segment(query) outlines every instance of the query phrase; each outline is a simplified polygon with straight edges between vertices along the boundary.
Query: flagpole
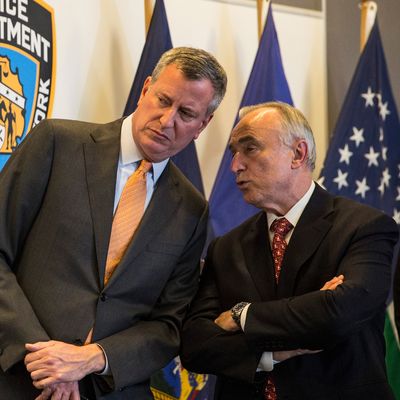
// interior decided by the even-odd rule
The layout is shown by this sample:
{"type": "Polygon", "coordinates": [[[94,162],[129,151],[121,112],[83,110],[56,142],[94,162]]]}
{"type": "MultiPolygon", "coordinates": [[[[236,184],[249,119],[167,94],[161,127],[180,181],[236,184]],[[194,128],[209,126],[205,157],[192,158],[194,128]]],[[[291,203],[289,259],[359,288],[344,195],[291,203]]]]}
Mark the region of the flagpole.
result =
{"type": "Polygon", "coordinates": [[[260,42],[263,28],[262,23],[263,4],[264,0],[257,0],[257,18],[258,34],[258,38],[260,42]]]}
{"type": "MultiPolygon", "coordinates": [[[[257,0],[257,19],[258,35],[259,43],[264,29],[264,21],[266,20],[266,16],[264,16],[264,5],[266,2],[268,6],[268,4],[270,0],[257,0]]],[[[269,8],[270,7],[267,7],[267,13],[269,8]]]]}
{"type": "Polygon", "coordinates": [[[374,23],[376,17],[377,11],[377,5],[375,1],[366,0],[362,0],[360,4],[361,13],[360,36],[360,52],[362,51],[367,41],[370,32],[374,23]]]}
{"type": "Polygon", "coordinates": [[[153,5],[153,1],[151,0],[144,0],[144,4],[145,22],[145,32],[146,36],[150,25],[154,7],[153,5]]]}

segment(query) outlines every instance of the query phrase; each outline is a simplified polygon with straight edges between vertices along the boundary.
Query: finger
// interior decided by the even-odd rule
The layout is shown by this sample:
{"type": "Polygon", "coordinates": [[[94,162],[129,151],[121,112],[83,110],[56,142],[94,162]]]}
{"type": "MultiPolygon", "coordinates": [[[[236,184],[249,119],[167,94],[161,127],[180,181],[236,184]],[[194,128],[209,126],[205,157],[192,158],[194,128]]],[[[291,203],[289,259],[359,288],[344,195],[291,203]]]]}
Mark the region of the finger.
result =
{"type": "Polygon", "coordinates": [[[69,391],[65,391],[61,397],[60,400],[70,400],[71,396],[71,392],[69,391]]]}
{"type": "MultiPolygon", "coordinates": [[[[74,390],[70,397],[70,400],[80,400],[80,397],[79,388],[77,387],[76,390],[74,390]]],[[[77,386],[79,385],[75,385],[77,386]]]]}
{"type": "Polygon", "coordinates": [[[48,400],[50,398],[52,391],[52,389],[48,387],[44,389],[43,390],[39,396],[37,396],[35,400],[48,400]]]}
{"type": "Polygon", "coordinates": [[[42,369],[38,369],[40,370],[35,370],[30,373],[31,377],[32,380],[37,382],[49,377],[51,377],[52,373],[53,372],[48,370],[42,369]]]}
{"type": "Polygon", "coordinates": [[[54,392],[52,393],[51,400],[61,400],[62,398],[62,391],[57,388],[56,388],[54,392]]]}
{"type": "Polygon", "coordinates": [[[27,343],[25,344],[25,348],[29,351],[37,351],[44,348],[55,345],[53,341],[48,341],[46,342],[27,343]]]}
{"type": "Polygon", "coordinates": [[[38,370],[49,368],[50,364],[45,362],[44,359],[37,359],[33,360],[27,359],[25,361],[25,366],[28,372],[32,373],[34,371],[40,371],[38,370]]]}
{"type": "Polygon", "coordinates": [[[43,379],[35,381],[33,381],[33,385],[38,389],[43,389],[47,387],[55,384],[60,382],[60,380],[50,376],[43,379]]]}
{"type": "Polygon", "coordinates": [[[335,277],[330,280],[326,282],[320,290],[332,290],[336,289],[336,287],[342,283],[343,283],[344,276],[342,275],[338,275],[340,276],[335,277]]]}

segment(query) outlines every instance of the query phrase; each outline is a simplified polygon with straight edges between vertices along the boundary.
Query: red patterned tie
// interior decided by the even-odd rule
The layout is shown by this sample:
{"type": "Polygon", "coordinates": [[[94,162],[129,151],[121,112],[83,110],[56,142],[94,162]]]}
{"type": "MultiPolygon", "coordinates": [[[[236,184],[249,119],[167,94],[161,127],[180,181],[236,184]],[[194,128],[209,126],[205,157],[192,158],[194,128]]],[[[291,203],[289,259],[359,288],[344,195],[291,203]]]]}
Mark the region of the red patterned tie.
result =
{"type": "MultiPolygon", "coordinates": [[[[294,226],[285,218],[281,218],[279,219],[275,219],[271,225],[270,229],[274,234],[272,244],[272,253],[274,262],[276,283],[278,283],[281,270],[282,263],[287,244],[285,237],[288,233],[294,226]]],[[[267,400],[276,400],[277,398],[276,390],[275,385],[271,377],[268,377],[267,384],[265,389],[264,398],[267,400]]]]}

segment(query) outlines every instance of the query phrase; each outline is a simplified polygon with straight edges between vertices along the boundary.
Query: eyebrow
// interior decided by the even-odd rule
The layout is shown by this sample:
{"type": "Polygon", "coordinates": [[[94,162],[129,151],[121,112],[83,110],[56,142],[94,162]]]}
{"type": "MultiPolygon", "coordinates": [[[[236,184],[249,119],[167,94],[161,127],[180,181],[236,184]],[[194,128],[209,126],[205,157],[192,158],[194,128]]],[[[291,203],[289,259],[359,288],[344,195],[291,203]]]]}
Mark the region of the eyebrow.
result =
{"type": "Polygon", "coordinates": [[[260,142],[254,135],[250,134],[246,134],[234,142],[231,139],[229,142],[228,147],[231,152],[235,146],[244,144],[251,143],[259,144],[260,142]]]}

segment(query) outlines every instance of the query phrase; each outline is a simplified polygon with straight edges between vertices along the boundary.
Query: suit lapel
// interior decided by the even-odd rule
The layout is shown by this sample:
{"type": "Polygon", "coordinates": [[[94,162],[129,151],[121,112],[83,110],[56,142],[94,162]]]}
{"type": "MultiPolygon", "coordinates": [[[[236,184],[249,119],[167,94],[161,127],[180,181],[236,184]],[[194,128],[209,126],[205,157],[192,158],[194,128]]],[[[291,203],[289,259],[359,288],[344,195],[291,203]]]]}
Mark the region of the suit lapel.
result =
{"type": "Polygon", "coordinates": [[[278,286],[278,298],[293,296],[294,292],[297,276],[301,268],[317,249],[332,225],[326,216],[331,213],[333,208],[332,201],[332,197],[325,191],[317,186],[309,202],[303,212],[296,226],[286,251],[284,258],[278,286]]]}
{"type": "Polygon", "coordinates": [[[102,285],[104,276],[106,259],[113,215],[114,196],[120,146],[121,119],[112,123],[103,126],[91,133],[89,142],[83,144],[85,158],[87,183],[94,229],[97,259],[99,271],[99,279],[100,285],[102,285]]]}
{"type": "Polygon", "coordinates": [[[276,288],[274,278],[274,270],[267,229],[268,226],[265,212],[258,213],[256,219],[249,230],[245,235],[241,242],[245,263],[252,278],[260,299],[266,301],[275,298],[276,288]]]}

